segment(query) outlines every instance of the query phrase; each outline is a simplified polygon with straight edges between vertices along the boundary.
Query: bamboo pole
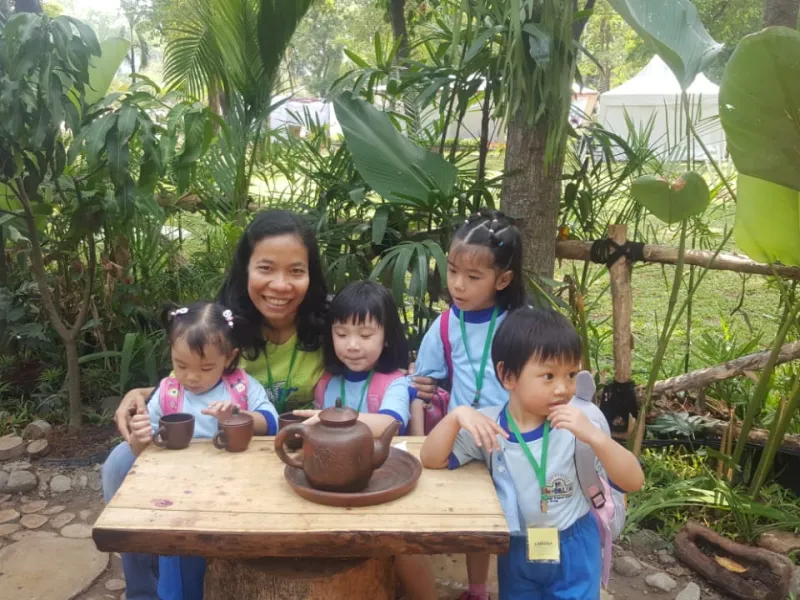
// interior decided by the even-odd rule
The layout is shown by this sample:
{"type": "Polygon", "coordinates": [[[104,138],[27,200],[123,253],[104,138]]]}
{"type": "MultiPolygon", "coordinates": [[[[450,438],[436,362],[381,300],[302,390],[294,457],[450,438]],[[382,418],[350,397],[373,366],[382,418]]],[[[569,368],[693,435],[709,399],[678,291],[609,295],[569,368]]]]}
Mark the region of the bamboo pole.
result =
{"type": "MultiPolygon", "coordinates": [[[[763,275],[775,275],[794,280],[800,280],[800,267],[760,263],[738,255],[727,253],[719,253],[714,259],[714,251],[687,249],[685,253],[685,264],[704,267],[714,270],[722,270],[763,275]]],[[[572,260],[589,261],[592,242],[575,240],[556,241],[556,257],[560,259],[572,260]]],[[[645,261],[666,264],[677,264],[678,249],[670,246],[650,245],[645,245],[643,251],[645,261]]]]}

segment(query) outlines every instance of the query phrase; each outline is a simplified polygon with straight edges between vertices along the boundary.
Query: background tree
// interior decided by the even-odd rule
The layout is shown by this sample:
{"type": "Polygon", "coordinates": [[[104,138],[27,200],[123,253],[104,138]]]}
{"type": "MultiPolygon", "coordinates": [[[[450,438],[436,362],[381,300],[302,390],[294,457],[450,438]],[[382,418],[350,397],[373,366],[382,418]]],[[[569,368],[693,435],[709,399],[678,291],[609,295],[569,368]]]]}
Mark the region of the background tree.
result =
{"type": "Polygon", "coordinates": [[[794,29],[797,27],[798,17],[800,10],[800,0],[764,0],[764,10],[763,27],[774,26],[785,26],[794,29]]]}
{"type": "Polygon", "coordinates": [[[121,37],[128,39],[130,46],[126,59],[132,74],[147,67],[150,59],[151,49],[148,35],[152,29],[152,19],[154,15],[153,0],[121,0],[120,4],[126,23],[121,37]],[[137,53],[139,61],[137,65],[137,53]]]}

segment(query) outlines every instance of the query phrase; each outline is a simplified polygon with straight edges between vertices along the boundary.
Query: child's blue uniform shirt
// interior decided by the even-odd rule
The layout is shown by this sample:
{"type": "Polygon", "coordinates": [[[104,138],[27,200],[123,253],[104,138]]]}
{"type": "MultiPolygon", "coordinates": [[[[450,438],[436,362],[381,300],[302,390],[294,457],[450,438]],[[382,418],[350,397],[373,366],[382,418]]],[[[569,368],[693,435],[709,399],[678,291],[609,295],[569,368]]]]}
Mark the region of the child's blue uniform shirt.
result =
{"type": "MultiPolygon", "coordinates": [[[[323,408],[334,407],[336,401],[341,395],[341,387],[342,379],[345,379],[345,398],[346,406],[358,411],[368,372],[349,372],[343,376],[332,376],[324,392],[323,408]]],[[[410,416],[410,399],[409,386],[410,382],[408,377],[398,377],[389,385],[380,405],[379,414],[385,414],[391,416],[402,424],[401,432],[406,429],[410,416]]],[[[360,412],[369,413],[369,391],[366,390],[360,412]]]]}
{"type": "MultiPolygon", "coordinates": [[[[462,335],[459,319],[461,312],[456,306],[451,306],[448,330],[454,374],[449,373],[441,336],[441,316],[437,318],[424,336],[415,365],[415,375],[443,379],[450,378],[452,383],[451,399],[448,411],[460,406],[472,406],[477,387],[475,375],[480,366],[489,329],[493,308],[476,311],[464,311],[464,318],[469,348],[469,357],[462,335]]],[[[480,397],[479,408],[505,405],[509,397],[507,392],[497,378],[490,355],[486,365],[482,389],[480,397]]],[[[509,313],[501,311],[496,318],[494,334],[509,313]]]]}
{"type": "MultiPolygon", "coordinates": [[[[184,388],[183,407],[180,411],[195,416],[194,438],[212,438],[217,432],[219,428],[217,419],[210,415],[205,415],[200,411],[208,407],[210,403],[217,401],[231,401],[224,383],[220,381],[213,388],[202,394],[194,394],[184,388]]],[[[268,398],[265,388],[251,376],[247,375],[247,410],[251,412],[258,412],[263,415],[267,423],[267,435],[276,435],[278,428],[278,416],[275,408],[268,398]]],[[[160,386],[155,389],[152,398],[147,404],[150,421],[154,431],[158,429],[160,419],[163,415],[159,395],[160,386]]]]}

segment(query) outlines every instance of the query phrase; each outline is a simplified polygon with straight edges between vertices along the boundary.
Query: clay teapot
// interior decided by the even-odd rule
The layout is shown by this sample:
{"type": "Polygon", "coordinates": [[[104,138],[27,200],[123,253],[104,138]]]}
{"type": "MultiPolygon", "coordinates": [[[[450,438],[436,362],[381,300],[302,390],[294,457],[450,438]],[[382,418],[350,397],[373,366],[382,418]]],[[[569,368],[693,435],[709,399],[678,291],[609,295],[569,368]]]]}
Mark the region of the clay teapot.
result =
{"type": "Polygon", "coordinates": [[[340,407],[341,402],[337,400],[337,406],[322,410],[319,414],[319,422],[309,426],[303,423],[292,424],[280,430],[275,440],[275,450],[279,458],[286,464],[303,470],[309,484],[316,489],[335,492],[360,492],[366,487],[373,472],[384,463],[389,454],[392,439],[399,429],[399,423],[393,422],[378,439],[374,439],[370,428],[358,420],[358,413],[349,407],[340,407]],[[284,444],[296,436],[303,439],[302,453],[296,456],[286,455],[284,444]]]}

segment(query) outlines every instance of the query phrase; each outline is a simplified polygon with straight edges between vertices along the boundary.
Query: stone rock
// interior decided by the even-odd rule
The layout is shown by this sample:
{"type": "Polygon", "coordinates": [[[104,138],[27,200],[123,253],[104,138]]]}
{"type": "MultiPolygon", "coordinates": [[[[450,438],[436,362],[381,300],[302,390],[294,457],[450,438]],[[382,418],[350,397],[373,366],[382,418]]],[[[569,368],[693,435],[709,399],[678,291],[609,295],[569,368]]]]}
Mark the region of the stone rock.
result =
{"type": "Polygon", "coordinates": [[[695,582],[690,582],[682,591],[678,593],[675,600],[700,600],[701,595],[701,591],[699,586],[695,582]]]}
{"type": "Polygon", "coordinates": [[[31,441],[36,440],[43,439],[48,437],[52,429],[49,423],[43,420],[36,420],[27,425],[23,432],[23,437],[27,440],[31,441]]]}
{"type": "Polygon", "coordinates": [[[45,439],[38,439],[28,444],[26,451],[31,458],[40,458],[46,456],[50,451],[50,447],[48,441],[45,439]]]}
{"type": "Polygon", "coordinates": [[[675,557],[666,550],[661,550],[657,552],[658,561],[663,565],[670,566],[675,565],[677,561],[675,557]]]}
{"type": "Polygon", "coordinates": [[[600,596],[600,600],[614,600],[614,597],[612,593],[605,590],[601,589],[600,596]]]}
{"type": "Polygon", "coordinates": [[[63,505],[56,505],[47,508],[42,511],[41,510],[42,514],[48,515],[50,516],[58,514],[62,512],[67,508],[63,505]]]}
{"type": "Polygon", "coordinates": [[[22,438],[13,434],[0,437],[0,460],[9,460],[20,456],[24,451],[24,442],[22,438]]]}
{"type": "Polygon", "coordinates": [[[19,600],[23,598],[42,600],[62,600],[75,597],[87,589],[105,570],[108,564],[108,555],[97,550],[91,540],[81,540],[58,538],[30,538],[0,549],[0,600],[19,600]]]}
{"type": "Polygon", "coordinates": [[[666,569],[667,573],[674,577],[682,577],[686,576],[688,572],[687,569],[679,565],[675,565],[666,569]]]}
{"type": "Polygon", "coordinates": [[[85,524],[70,524],[61,529],[60,534],[67,538],[72,538],[79,539],[90,538],[92,530],[90,526],[85,524]]]}
{"type": "Polygon", "coordinates": [[[58,537],[55,532],[47,531],[27,530],[23,530],[25,531],[20,531],[11,535],[11,539],[15,541],[20,541],[33,538],[38,539],[51,538],[58,537]]]}
{"type": "Polygon", "coordinates": [[[121,579],[111,579],[106,582],[104,587],[109,591],[120,591],[126,589],[126,582],[121,579]]]}
{"type": "Polygon", "coordinates": [[[653,573],[645,577],[646,585],[664,592],[669,592],[677,587],[677,582],[666,574],[658,572],[659,573],[653,573]]]}
{"type": "Polygon", "coordinates": [[[13,522],[18,520],[20,516],[20,513],[14,509],[7,509],[0,511],[0,524],[13,522]]]}
{"type": "Polygon", "coordinates": [[[34,489],[38,486],[38,481],[36,477],[32,472],[24,470],[18,470],[11,473],[3,491],[7,493],[23,493],[34,489]]]}
{"type": "Polygon", "coordinates": [[[122,397],[120,396],[108,396],[101,399],[100,406],[102,411],[106,411],[112,413],[116,411],[120,404],[122,397]]]}
{"type": "MultiPolygon", "coordinates": [[[[85,489],[88,485],[88,476],[85,474],[78,474],[73,477],[72,481],[72,485],[74,489],[80,490],[85,489]]],[[[51,484],[52,487],[52,481],[51,484]]]]}
{"type": "Polygon", "coordinates": [[[13,534],[21,529],[21,525],[18,523],[9,523],[0,525],[0,537],[13,534]]]}
{"type": "Polygon", "coordinates": [[[796,597],[800,596],[800,567],[795,567],[790,582],[789,593],[796,597]]]}
{"type": "Polygon", "coordinates": [[[44,525],[49,519],[46,515],[32,514],[26,514],[20,519],[20,523],[27,529],[37,529],[44,525]]]}
{"type": "Polygon", "coordinates": [[[26,514],[30,514],[39,512],[46,508],[47,504],[47,500],[39,500],[37,501],[33,501],[22,505],[20,509],[22,513],[26,514]]]}
{"type": "Polygon", "coordinates": [[[25,459],[21,460],[17,460],[4,463],[2,467],[4,471],[11,472],[21,470],[30,470],[32,466],[29,460],[25,459]]]}
{"type": "MultiPolygon", "coordinates": [[[[0,471],[0,490],[2,490],[5,486],[6,485],[9,478],[9,473],[8,473],[4,471],[0,471]]],[[[7,499],[8,498],[10,498],[10,495],[7,495],[7,499]]],[[[7,501],[8,500],[3,500],[3,502],[7,501]]],[[[6,497],[6,495],[3,495],[3,497],[6,497]]]]}
{"type": "Polygon", "coordinates": [[[72,483],[69,477],[62,475],[55,475],[50,481],[49,485],[51,493],[62,493],[70,491],[72,486],[72,483]]]}
{"type": "Polygon", "coordinates": [[[619,574],[628,577],[633,577],[637,576],[641,573],[643,568],[641,563],[638,560],[631,556],[624,555],[614,559],[613,563],[614,571],[619,574]]]}
{"type": "Polygon", "coordinates": [[[98,492],[102,490],[102,485],[101,476],[99,472],[93,471],[88,476],[88,487],[92,490],[98,492]]]}
{"type": "Polygon", "coordinates": [[[783,531],[772,531],[760,535],[757,541],[757,545],[761,547],[781,555],[787,555],[794,551],[800,549],[800,535],[794,533],[783,531]]]}
{"type": "Polygon", "coordinates": [[[669,544],[656,533],[650,530],[643,529],[636,532],[630,536],[629,541],[631,549],[638,553],[649,554],[660,550],[669,548],[669,544]]]}
{"type": "MultiPolygon", "coordinates": [[[[7,502],[11,498],[11,494],[0,494],[0,504],[7,502]]],[[[0,489],[2,489],[2,486],[0,486],[0,489]]]]}
{"type": "Polygon", "coordinates": [[[82,510],[79,512],[79,516],[82,521],[88,521],[92,515],[93,511],[89,510],[82,510]]]}
{"type": "Polygon", "coordinates": [[[73,513],[68,512],[64,512],[52,518],[51,522],[51,526],[55,529],[60,529],[64,527],[74,520],[75,516],[73,513]]]}

